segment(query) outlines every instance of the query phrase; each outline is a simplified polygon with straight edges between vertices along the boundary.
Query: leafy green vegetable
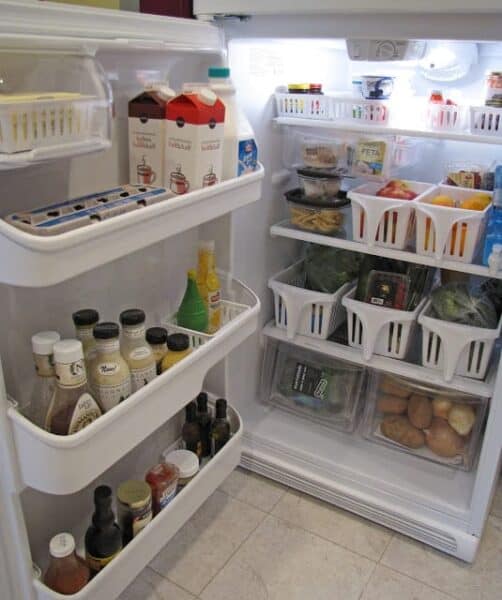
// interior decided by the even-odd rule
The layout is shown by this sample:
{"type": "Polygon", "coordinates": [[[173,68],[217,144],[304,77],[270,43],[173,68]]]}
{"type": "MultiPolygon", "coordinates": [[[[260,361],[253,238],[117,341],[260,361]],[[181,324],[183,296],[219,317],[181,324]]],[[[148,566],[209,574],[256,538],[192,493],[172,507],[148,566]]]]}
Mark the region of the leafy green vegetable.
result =
{"type": "Polygon", "coordinates": [[[341,249],[310,244],[307,248],[305,261],[306,279],[306,288],[315,291],[333,294],[346,283],[352,281],[358,276],[361,259],[361,254],[341,249]]]}
{"type": "Polygon", "coordinates": [[[470,290],[466,284],[462,283],[450,283],[433,290],[431,297],[433,312],[439,319],[461,324],[470,325],[477,327],[494,329],[497,325],[497,312],[491,299],[480,288],[470,290]]]}

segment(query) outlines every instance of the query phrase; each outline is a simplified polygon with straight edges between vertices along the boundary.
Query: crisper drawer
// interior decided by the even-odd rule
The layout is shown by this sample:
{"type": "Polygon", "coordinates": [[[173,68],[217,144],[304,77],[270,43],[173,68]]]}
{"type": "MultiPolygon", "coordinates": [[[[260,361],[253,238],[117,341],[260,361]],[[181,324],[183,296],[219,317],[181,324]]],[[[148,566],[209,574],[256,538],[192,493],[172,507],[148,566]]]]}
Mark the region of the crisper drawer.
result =
{"type": "Polygon", "coordinates": [[[355,429],[359,414],[360,398],[365,378],[365,371],[363,367],[289,344],[268,339],[262,370],[262,388],[264,400],[271,405],[337,430],[351,432],[355,429]]]}
{"type": "MultiPolygon", "coordinates": [[[[241,457],[243,428],[239,413],[229,406],[227,415],[231,425],[232,437],[225,445],[151,522],[97,575],[78,593],[71,595],[62,595],[51,590],[38,580],[33,580],[37,600],[61,600],[65,599],[84,600],[110,600],[117,597],[123,590],[175,534],[181,526],[189,520],[193,514],[202,504],[221,484],[238,465],[241,457]]],[[[83,530],[73,532],[78,545],[83,530]]],[[[82,516],[83,522],[88,518],[87,514],[82,516]]]]}
{"type": "Polygon", "coordinates": [[[468,471],[472,468],[478,453],[488,400],[445,388],[430,385],[395,376],[373,371],[368,380],[368,395],[365,407],[363,423],[363,435],[371,441],[391,447],[398,451],[410,453],[418,457],[468,471]]]}

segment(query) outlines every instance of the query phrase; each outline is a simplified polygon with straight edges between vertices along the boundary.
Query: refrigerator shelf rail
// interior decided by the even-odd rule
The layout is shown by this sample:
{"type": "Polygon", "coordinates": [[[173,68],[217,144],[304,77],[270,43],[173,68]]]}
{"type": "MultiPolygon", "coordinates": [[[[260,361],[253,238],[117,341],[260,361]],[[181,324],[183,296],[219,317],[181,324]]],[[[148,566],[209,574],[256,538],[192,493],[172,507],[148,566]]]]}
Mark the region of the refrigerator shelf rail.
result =
{"type": "Polygon", "coordinates": [[[20,230],[0,218],[0,255],[10,257],[0,265],[0,282],[12,285],[31,287],[43,287],[56,284],[194,227],[256,201],[260,198],[264,170],[261,164],[256,172],[172,198],[133,212],[126,213],[92,225],[50,237],[39,237],[20,230]]]}
{"type": "Polygon", "coordinates": [[[83,488],[171,418],[199,393],[208,370],[219,362],[257,330],[260,305],[258,297],[242,283],[233,279],[230,291],[233,299],[248,307],[223,326],[212,339],[195,350],[188,356],[132,395],[125,401],[106,413],[89,426],[70,436],[59,436],[43,430],[32,423],[11,406],[8,410],[21,478],[25,485],[47,493],[58,494],[71,494],[83,488]]]}
{"type": "MultiPolygon", "coordinates": [[[[202,504],[221,484],[239,464],[241,456],[243,429],[241,418],[237,411],[229,405],[228,416],[233,434],[231,438],[225,445],[200,471],[188,484],[120,553],[113,561],[76,594],[62,595],[51,590],[36,578],[33,583],[37,600],[57,600],[61,599],[86,600],[109,600],[118,596],[122,591],[155,556],[202,504]]],[[[73,531],[78,539],[83,531],[73,531]]],[[[84,526],[87,522],[86,515],[81,519],[84,526]]]]}

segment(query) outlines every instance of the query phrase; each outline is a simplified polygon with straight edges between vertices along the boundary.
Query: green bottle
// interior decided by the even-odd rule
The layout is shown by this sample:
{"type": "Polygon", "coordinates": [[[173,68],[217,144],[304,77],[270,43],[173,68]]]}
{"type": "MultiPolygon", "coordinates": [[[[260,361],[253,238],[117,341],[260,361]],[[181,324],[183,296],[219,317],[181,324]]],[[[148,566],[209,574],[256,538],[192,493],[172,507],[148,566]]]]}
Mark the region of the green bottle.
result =
{"type": "Polygon", "coordinates": [[[177,324],[182,327],[193,330],[202,332],[206,332],[208,328],[208,310],[199,292],[196,281],[196,270],[189,270],[188,273],[187,285],[185,293],[177,313],[177,324]]]}

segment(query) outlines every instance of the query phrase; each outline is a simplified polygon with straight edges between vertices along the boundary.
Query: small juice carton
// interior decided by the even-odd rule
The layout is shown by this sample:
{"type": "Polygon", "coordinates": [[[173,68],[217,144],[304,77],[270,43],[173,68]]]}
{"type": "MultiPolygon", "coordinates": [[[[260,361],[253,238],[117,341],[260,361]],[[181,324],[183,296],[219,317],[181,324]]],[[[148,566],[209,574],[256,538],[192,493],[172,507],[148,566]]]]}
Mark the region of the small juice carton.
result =
{"type": "Polygon", "coordinates": [[[194,190],[213,185],[222,179],[222,170],[225,107],[222,101],[209,88],[202,88],[189,93],[182,93],[167,104],[166,111],[166,167],[164,185],[176,194],[183,194],[194,190]]]}

